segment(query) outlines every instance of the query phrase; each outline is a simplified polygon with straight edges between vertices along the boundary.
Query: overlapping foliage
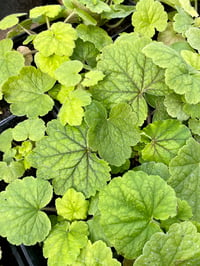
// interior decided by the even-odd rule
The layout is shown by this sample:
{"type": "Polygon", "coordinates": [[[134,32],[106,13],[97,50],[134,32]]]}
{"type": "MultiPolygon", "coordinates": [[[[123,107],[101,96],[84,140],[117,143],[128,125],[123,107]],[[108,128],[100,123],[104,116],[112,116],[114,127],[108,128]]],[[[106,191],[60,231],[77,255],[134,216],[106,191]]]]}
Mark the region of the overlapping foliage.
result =
{"type": "Polygon", "coordinates": [[[0,135],[0,150],[2,154],[0,165],[0,179],[8,186],[0,194],[0,234],[13,244],[33,245],[38,242],[43,242],[43,256],[48,259],[48,265],[98,266],[139,265],[200,265],[200,259],[200,168],[200,53],[200,18],[198,12],[198,1],[181,0],[147,0],[131,1],[115,0],[111,1],[95,0],[63,0],[63,5],[52,5],[34,8],[30,12],[31,22],[46,23],[47,28],[37,34],[24,22],[19,22],[20,14],[11,15],[0,21],[0,28],[14,27],[5,40],[0,41],[0,97],[9,104],[12,114],[23,118],[20,123],[3,131],[0,135]],[[13,48],[12,36],[24,30],[29,34],[22,44],[32,49],[24,56],[13,48]],[[118,28],[122,29],[131,22],[131,32],[119,34],[118,28]],[[31,54],[32,62],[25,60],[31,54]]]}

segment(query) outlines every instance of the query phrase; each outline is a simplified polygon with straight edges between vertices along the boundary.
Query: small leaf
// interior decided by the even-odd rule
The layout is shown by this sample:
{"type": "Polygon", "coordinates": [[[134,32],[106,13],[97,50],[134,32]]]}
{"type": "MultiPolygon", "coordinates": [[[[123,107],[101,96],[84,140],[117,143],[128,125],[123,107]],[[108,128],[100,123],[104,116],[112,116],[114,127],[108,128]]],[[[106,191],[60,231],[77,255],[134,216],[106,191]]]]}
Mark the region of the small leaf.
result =
{"type": "Polygon", "coordinates": [[[22,244],[27,245],[33,245],[44,240],[48,234],[50,230],[51,226],[50,221],[46,214],[40,210],[47,205],[51,200],[53,191],[51,186],[48,182],[38,178],[26,177],[21,180],[16,180],[7,186],[6,191],[0,192],[0,232],[1,236],[6,237],[11,244],[18,245],[22,244]]]}
{"type": "Polygon", "coordinates": [[[197,231],[196,227],[190,222],[185,222],[178,224],[173,224],[170,228],[167,234],[162,233],[158,233],[154,234],[144,247],[143,254],[138,258],[136,260],[134,264],[136,266],[142,266],[148,264],[149,266],[162,265],[179,265],[177,264],[184,265],[198,265],[200,257],[200,235],[197,231]]]}
{"type": "Polygon", "coordinates": [[[1,161],[0,164],[0,176],[1,180],[3,180],[7,183],[9,183],[20,177],[22,177],[25,171],[25,170],[23,162],[13,161],[12,162],[8,164],[5,162],[1,161]]]}
{"type": "Polygon", "coordinates": [[[200,51],[200,30],[199,28],[191,27],[186,31],[186,33],[185,34],[187,38],[188,43],[192,46],[191,47],[198,50],[199,53],[200,51]]]}
{"type": "Polygon", "coordinates": [[[46,57],[55,54],[61,56],[66,56],[68,57],[72,55],[74,47],[75,47],[75,42],[73,42],[77,39],[77,35],[76,32],[74,28],[72,28],[71,24],[67,24],[63,22],[55,22],[57,23],[53,23],[50,29],[39,33],[33,41],[34,47],[46,57]]]}
{"type": "Polygon", "coordinates": [[[12,113],[19,116],[26,115],[31,118],[34,118],[38,116],[42,116],[48,113],[52,109],[53,105],[53,101],[45,92],[49,90],[54,86],[55,80],[46,74],[42,73],[39,69],[35,69],[34,67],[30,66],[29,67],[25,67],[21,70],[20,75],[11,78],[4,84],[3,89],[7,102],[11,103],[11,109],[12,113]]]}
{"type": "Polygon", "coordinates": [[[12,130],[13,138],[14,139],[17,141],[23,141],[29,138],[29,139],[33,141],[37,141],[43,137],[44,135],[45,130],[45,126],[43,120],[42,120],[38,118],[34,119],[29,119],[24,121],[20,123],[12,130]]]}
{"type": "Polygon", "coordinates": [[[112,43],[112,39],[111,38],[107,33],[106,31],[101,28],[96,26],[90,25],[79,24],[77,28],[76,28],[79,38],[80,38],[84,41],[90,42],[93,43],[98,50],[101,50],[103,47],[112,43]]]}
{"type": "Polygon", "coordinates": [[[59,66],[70,59],[66,56],[61,56],[54,54],[47,57],[42,54],[39,52],[35,55],[34,59],[37,66],[39,68],[45,73],[49,74],[51,77],[55,78],[55,71],[59,66]]]}
{"type": "Polygon", "coordinates": [[[198,14],[194,7],[191,5],[191,1],[189,0],[179,0],[179,2],[181,6],[187,13],[193,17],[198,17],[198,14]]]}
{"type": "Polygon", "coordinates": [[[111,109],[109,118],[107,119],[106,110],[102,104],[95,101],[86,109],[85,118],[89,126],[88,137],[89,146],[95,151],[98,151],[100,156],[108,162],[113,165],[119,166],[125,163],[126,159],[130,158],[131,154],[131,146],[135,145],[139,142],[140,138],[139,133],[136,126],[136,118],[129,105],[125,103],[120,103],[116,105],[111,109]]]}
{"type": "Polygon", "coordinates": [[[83,107],[89,105],[91,101],[91,95],[87,91],[80,89],[76,89],[78,90],[69,91],[68,96],[67,94],[65,98],[62,98],[63,105],[62,106],[59,112],[58,117],[62,124],[66,126],[67,123],[72,126],[76,126],[81,125],[83,116],[84,116],[84,111],[83,107]]]}
{"type": "Polygon", "coordinates": [[[102,71],[94,70],[91,71],[87,72],[85,75],[85,77],[83,81],[82,80],[82,85],[88,87],[96,85],[101,79],[102,81],[105,76],[102,71]]]}
{"type": "Polygon", "coordinates": [[[167,18],[168,20],[167,14],[164,10],[164,8],[160,2],[152,0],[141,0],[137,3],[136,7],[136,11],[133,13],[132,18],[132,23],[136,32],[140,33],[145,36],[150,37],[152,37],[155,33],[155,28],[159,31],[164,31],[167,26],[167,18]]]}
{"type": "Polygon", "coordinates": [[[69,265],[73,264],[79,255],[82,248],[87,245],[88,228],[86,223],[81,221],[76,221],[71,224],[65,221],[55,225],[46,240],[44,241],[43,252],[45,258],[48,258],[48,266],[59,265],[69,265]]]}
{"type": "Polygon", "coordinates": [[[55,74],[54,72],[56,78],[57,78],[60,83],[68,87],[77,85],[81,80],[81,75],[77,73],[79,73],[82,70],[83,66],[83,65],[80,61],[74,60],[72,61],[68,61],[63,63],[56,69],[55,74]]]}
{"type": "Polygon", "coordinates": [[[200,136],[200,120],[198,119],[191,119],[188,121],[188,125],[193,134],[196,134],[200,136]]]}
{"type": "Polygon", "coordinates": [[[169,169],[171,176],[168,182],[173,187],[176,192],[178,197],[188,202],[192,208],[193,214],[193,219],[200,222],[200,208],[199,204],[200,198],[200,186],[199,182],[200,162],[200,144],[191,138],[187,141],[186,145],[181,148],[177,156],[171,161],[169,165],[169,169]]]}
{"type": "Polygon", "coordinates": [[[179,33],[185,34],[186,31],[190,28],[193,23],[193,21],[192,17],[188,14],[182,9],[179,9],[177,14],[173,17],[174,21],[173,26],[175,31],[179,33]]]}
{"type": "Polygon", "coordinates": [[[25,15],[27,14],[25,13],[19,13],[15,14],[12,14],[4,17],[4,18],[0,20],[0,29],[3,30],[10,28],[16,25],[16,23],[17,25],[19,21],[18,17],[25,15]]]}
{"type": "Polygon", "coordinates": [[[146,138],[144,142],[147,143],[145,147],[142,151],[142,157],[144,160],[151,161],[162,162],[169,165],[170,160],[176,156],[180,148],[185,145],[186,141],[190,138],[191,134],[189,129],[176,120],[165,120],[163,121],[156,121],[150,124],[145,128],[143,129],[144,135],[146,138]]]}
{"type": "Polygon", "coordinates": [[[177,199],[173,190],[165,181],[158,176],[148,175],[141,171],[136,172],[132,171],[128,171],[122,178],[120,177],[112,179],[110,183],[99,193],[99,209],[101,213],[101,221],[105,234],[118,253],[123,255],[126,259],[133,259],[140,255],[143,247],[153,234],[160,231],[159,225],[153,219],[164,220],[171,216],[175,216],[176,214],[177,199]]]}
{"type": "Polygon", "coordinates": [[[37,18],[41,16],[43,16],[51,18],[55,18],[60,13],[62,9],[61,5],[46,5],[44,6],[38,6],[31,9],[29,15],[30,18],[37,18]]]}
{"type": "Polygon", "coordinates": [[[110,9],[109,5],[100,0],[94,0],[96,1],[90,0],[79,0],[80,3],[86,5],[86,6],[90,11],[100,14],[104,11],[109,11],[110,9]]]}
{"type": "Polygon", "coordinates": [[[5,152],[11,148],[13,136],[12,138],[12,129],[10,128],[4,131],[0,134],[0,151],[5,152]]]}
{"type": "Polygon", "coordinates": [[[29,159],[32,165],[37,168],[38,176],[49,179],[53,179],[53,185],[56,194],[63,195],[67,189],[72,188],[83,193],[87,198],[94,194],[103,187],[110,178],[110,174],[109,173],[110,169],[108,165],[105,161],[99,159],[94,152],[91,151],[87,142],[87,133],[88,129],[84,122],[80,127],[62,126],[58,120],[53,120],[48,123],[47,130],[48,136],[37,142],[36,147],[30,155],[29,159]]]}
{"type": "Polygon", "coordinates": [[[82,249],[80,254],[76,260],[73,264],[73,266],[94,266],[101,265],[118,266],[122,265],[116,259],[112,258],[113,254],[112,255],[112,250],[102,241],[97,241],[93,243],[90,242],[92,241],[88,241],[87,245],[82,249]]]}
{"type": "Polygon", "coordinates": [[[200,54],[192,52],[193,51],[184,50],[182,52],[181,50],[181,55],[186,62],[188,64],[195,68],[195,69],[200,70],[200,54]]]}
{"type": "Polygon", "coordinates": [[[69,188],[63,196],[62,198],[57,198],[56,201],[56,208],[59,216],[60,215],[70,221],[83,219],[82,220],[86,219],[87,215],[88,207],[89,202],[85,199],[84,195],[80,192],[76,192],[73,188],[69,188]]]}

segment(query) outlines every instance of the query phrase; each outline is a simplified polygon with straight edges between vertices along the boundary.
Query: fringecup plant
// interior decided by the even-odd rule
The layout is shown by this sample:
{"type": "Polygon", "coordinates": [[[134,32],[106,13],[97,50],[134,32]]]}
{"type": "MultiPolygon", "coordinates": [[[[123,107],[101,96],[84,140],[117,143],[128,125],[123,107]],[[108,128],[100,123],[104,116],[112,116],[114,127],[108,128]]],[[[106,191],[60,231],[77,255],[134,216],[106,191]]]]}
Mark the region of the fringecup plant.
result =
{"type": "Polygon", "coordinates": [[[6,38],[0,42],[0,80],[1,102],[7,102],[11,113],[17,117],[22,117],[21,122],[3,131],[0,135],[0,149],[2,153],[0,165],[1,180],[6,184],[6,189],[0,192],[0,235],[15,245],[34,245],[39,242],[42,247],[44,257],[48,259],[48,265],[153,265],[200,265],[200,209],[199,205],[200,197],[200,137],[200,20],[198,12],[198,1],[154,0],[125,1],[121,0],[106,1],[100,0],[63,0],[63,5],[51,5],[33,8],[25,21],[20,21],[21,14],[10,15],[0,21],[0,29],[12,27],[6,38]],[[24,40],[19,49],[13,41],[20,32],[24,40]],[[42,24],[43,29],[33,28],[32,23],[42,24]]]}

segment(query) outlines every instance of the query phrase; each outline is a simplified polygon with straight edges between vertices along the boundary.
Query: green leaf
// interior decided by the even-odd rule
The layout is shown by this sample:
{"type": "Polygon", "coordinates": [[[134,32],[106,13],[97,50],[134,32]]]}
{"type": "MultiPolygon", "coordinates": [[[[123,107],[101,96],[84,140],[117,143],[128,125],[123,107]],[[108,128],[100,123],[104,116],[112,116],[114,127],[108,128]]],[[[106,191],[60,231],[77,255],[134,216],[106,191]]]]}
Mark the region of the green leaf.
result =
{"type": "Polygon", "coordinates": [[[147,163],[142,163],[142,164],[138,166],[133,168],[134,171],[142,171],[148,174],[149,175],[158,175],[165,180],[167,180],[170,176],[168,167],[164,164],[159,162],[160,163],[152,162],[145,162],[147,163]]]}
{"type": "Polygon", "coordinates": [[[79,255],[82,248],[87,245],[88,228],[86,223],[81,221],[76,221],[71,224],[65,221],[55,225],[46,240],[44,241],[43,252],[45,258],[48,258],[48,266],[59,265],[66,265],[73,264],[79,255]]]}
{"type": "Polygon", "coordinates": [[[89,25],[96,25],[97,23],[96,19],[91,16],[88,12],[80,8],[76,8],[75,7],[74,12],[78,14],[79,17],[83,20],[84,24],[89,25]]]}
{"type": "Polygon", "coordinates": [[[112,179],[110,183],[99,193],[99,209],[101,213],[101,221],[105,234],[118,253],[129,259],[133,259],[140,255],[144,245],[154,233],[160,231],[159,225],[154,219],[164,220],[171,216],[176,216],[176,211],[177,199],[173,190],[165,181],[158,176],[148,175],[141,171],[136,172],[134,171],[129,171],[122,177],[112,179]]]}
{"type": "Polygon", "coordinates": [[[190,118],[200,118],[200,103],[198,104],[188,104],[186,103],[183,108],[183,111],[190,116],[192,117],[190,118]]]}
{"type": "Polygon", "coordinates": [[[199,53],[200,51],[200,43],[199,45],[200,39],[200,29],[195,27],[190,27],[186,32],[185,34],[187,38],[188,43],[192,46],[191,47],[198,50],[199,53]]]}
{"type": "Polygon", "coordinates": [[[129,5],[115,4],[117,5],[113,4],[115,5],[110,5],[111,10],[108,12],[103,12],[102,17],[103,18],[109,20],[117,18],[117,19],[121,18],[125,18],[126,17],[135,11],[135,6],[133,5],[129,5]]]}
{"type": "Polygon", "coordinates": [[[198,265],[200,257],[200,248],[199,250],[200,242],[200,235],[197,231],[196,227],[190,222],[185,222],[178,224],[173,224],[170,228],[167,234],[162,233],[158,233],[154,234],[144,247],[143,255],[136,259],[134,265],[136,266],[151,265],[149,266],[162,265],[198,265]],[[192,263],[195,258],[197,257],[196,264],[192,263]]]}
{"type": "Polygon", "coordinates": [[[143,47],[147,45],[151,40],[144,38],[136,39],[135,41],[131,38],[128,40],[120,41],[108,46],[103,49],[101,57],[97,65],[97,69],[103,72],[105,75],[104,79],[101,81],[90,90],[95,100],[102,101],[105,105],[109,107],[120,102],[127,102],[131,105],[134,112],[136,113],[138,121],[137,120],[138,125],[142,125],[147,116],[147,105],[143,96],[147,93],[155,95],[164,95],[168,94],[168,88],[165,84],[164,77],[164,71],[154,64],[151,59],[146,58],[142,52],[143,47]]]}
{"type": "Polygon", "coordinates": [[[4,131],[0,134],[0,151],[5,152],[11,148],[13,136],[12,138],[12,129],[10,128],[4,131]]]}
{"type": "Polygon", "coordinates": [[[34,47],[46,57],[55,54],[61,56],[66,56],[68,57],[72,55],[74,47],[75,47],[75,42],[74,42],[77,38],[77,34],[75,29],[70,25],[72,24],[67,24],[63,22],[57,22],[52,24],[51,28],[45,31],[40,32],[33,41],[34,47]]]}
{"type": "Polygon", "coordinates": [[[84,113],[83,105],[84,106],[86,106],[90,104],[91,100],[91,94],[86,91],[82,89],[76,89],[78,90],[69,91],[65,98],[62,99],[63,103],[63,104],[59,112],[58,117],[62,124],[64,125],[67,123],[72,126],[76,126],[81,124],[84,113]]]}
{"type": "Polygon", "coordinates": [[[47,5],[43,6],[38,6],[31,9],[29,15],[30,18],[37,18],[41,16],[52,18],[55,18],[60,13],[62,9],[61,5],[47,5]]]}
{"type": "Polygon", "coordinates": [[[179,0],[180,6],[190,15],[194,17],[197,17],[198,15],[197,11],[195,9],[191,4],[191,1],[189,0],[179,0]]]}
{"type": "MultiPolygon", "coordinates": [[[[10,77],[18,74],[23,66],[24,66],[24,58],[22,54],[16,51],[11,51],[13,46],[13,44],[12,40],[8,39],[4,39],[0,41],[0,64],[1,68],[0,75],[0,88],[6,80],[10,77]]],[[[0,99],[1,97],[1,91],[0,93],[0,99]]]]}
{"type": "Polygon", "coordinates": [[[60,215],[70,221],[84,219],[82,220],[86,219],[87,215],[88,207],[89,202],[85,199],[84,195],[80,192],[75,191],[73,188],[69,188],[63,196],[62,198],[57,198],[56,201],[56,208],[59,216],[60,215]]]}
{"type": "Polygon", "coordinates": [[[88,87],[96,85],[100,80],[103,80],[104,76],[105,76],[102,71],[94,70],[92,70],[86,73],[83,82],[82,80],[82,85],[88,87]]]}
{"type": "Polygon", "coordinates": [[[39,69],[35,69],[35,68],[31,66],[29,67],[24,67],[18,76],[12,77],[5,83],[3,87],[3,91],[5,95],[5,98],[7,102],[11,103],[11,109],[12,113],[19,116],[26,115],[31,118],[34,118],[38,116],[42,116],[48,113],[52,109],[53,105],[53,101],[45,92],[49,90],[54,86],[55,80],[48,75],[43,73],[39,69]]]}
{"type": "Polygon", "coordinates": [[[181,121],[186,120],[190,117],[183,111],[183,110],[185,103],[183,101],[181,96],[174,93],[172,94],[170,94],[165,97],[164,104],[166,108],[168,113],[171,117],[176,118],[181,121]]]}
{"type": "Polygon", "coordinates": [[[83,65],[80,61],[74,60],[70,61],[67,61],[61,64],[56,70],[54,74],[55,74],[55,76],[61,84],[65,85],[68,87],[77,85],[81,80],[81,75],[77,73],[79,73],[82,70],[83,66],[83,65]]]}
{"type": "Polygon", "coordinates": [[[37,142],[36,147],[31,154],[29,159],[33,166],[37,168],[38,176],[49,179],[53,178],[53,184],[56,195],[57,194],[63,195],[66,191],[68,189],[72,187],[76,190],[82,192],[87,197],[95,194],[96,190],[100,190],[110,178],[110,174],[109,173],[110,169],[105,161],[99,159],[90,149],[87,143],[87,131],[88,129],[84,123],[80,127],[62,126],[59,121],[53,120],[48,123],[47,130],[48,136],[37,142]]]}
{"type": "Polygon", "coordinates": [[[174,21],[173,26],[175,31],[179,33],[185,34],[186,31],[190,28],[193,23],[193,20],[191,16],[186,13],[183,9],[179,9],[177,14],[173,17],[174,21]]]}
{"type": "Polygon", "coordinates": [[[23,162],[13,161],[12,162],[8,164],[5,162],[1,161],[0,164],[0,176],[1,180],[3,180],[7,183],[9,183],[20,177],[22,177],[25,171],[25,170],[23,162]]]}
{"type": "Polygon", "coordinates": [[[137,3],[136,7],[136,11],[133,13],[132,18],[132,24],[134,27],[134,31],[135,31],[147,37],[152,37],[155,33],[155,28],[159,31],[164,31],[167,26],[167,22],[168,18],[167,14],[164,10],[164,8],[160,2],[152,0],[141,0],[137,3]]]}
{"type": "Polygon", "coordinates": [[[86,121],[89,125],[88,138],[89,145],[93,150],[98,151],[100,156],[108,162],[113,165],[119,166],[125,163],[126,159],[130,158],[132,152],[131,147],[135,145],[139,142],[140,138],[139,132],[135,126],[136,122],[135,116],[131,109],[129,105],[125,103],[120,103],[113,107],[110,112],[109,118],[107,118],[106,110],[102,104],[98,102],[94,101],[86,110],[85,117],[86,121]]]}
{"type": "Polygon", "coordinates": [[[199,204],[200,198],[200,187],[199,182],[200,162],[199,160],[200,156],[200,144],[193,139],[191,137],[187,142],[185,146],[181,149],[176,157],[171,161],[169,165],[169,169],[171,176],[169,180],[169,184],[174,188],[176,192],[178,197],[185,200],[189,203],[192,208],[193,214],[193,219],[200,222],[200,208],[199,204]]]}
{"type": "Polygon", "coordinates": [[[190,138],[191,134],[189,129],[178,121],[168,119],[170,120],[156,121],[150,124],[145,128],[143,130],[145,138],[144,142],[147,143],[145,147],[142,151],[142,157],[144,160],[151,161],[162,162],[169,165],[170,160],[176,156],[179,150],[186,142],[188,138],[190,138]]]}
{"type": "Polygon", "coordinates": [[[90,25],[79,24],[76,29],[78,34],[78,37],[85,41],[93,43],[98,50],[102,50],[103,47],[112,43],[112,39],[111,38],[107,33],[106,31],[101,28],[96,26],[90,25]]]}
{"type": "Polygon", "coordinates": [[[192,52],[193,51],[184,50],[182,52],[181,50],[181,55],[186,62],[188,64],[195,68],[195,69],[200,70],[200,54],[192,52]]]}
{"type": "Polygon", "coordinates": [[[15,13],[17,14],[12,14],[4,17],[4,18],[0,20],[0,29],[3,30],[10,28],[16,25],[16,23],[17,25],[19,21],[18,17],[21,16],[26,15],[26,13],[15,13]]]}
{"type": "Polygon", "coordinates": [[[94,0],[96,1],[90,0],[79,0],[80,3],[86,5],[86,6],[90,11],[100,14],[104,11],[110,11],[110,9],[109,5],[105,3],[101,0],[94,0]]]}
{"type": "Polygon", "coordinates": [[[96,65],[96,58],[99,53],[99,52],[95,47],[93,43],[88,42],[84,42],[80,39],[79,38],[76,42],[76,46],[74,50],[73,54],[71,57],[72,60],[78,60],[82,62],[82,63],[90,66],[91,67],[95,67],[96,65]]]}
{"type": "Polygon", "coordinates": [[[191,119],[188,121],[188,125],[193,134],[196,134],[200,136],[200,120],[198,119],[191,119]]]}
{"type": "Polygon", "coordinates": [[[37,66],[39,68],[45,73],[49,74],[51,77],[55,78],[54,72],[60,65],[69,60],[70,59],[66,56],[61,56],[54,54],[47,57],[42,54],[39,52],[35,55],[34,59],[37,66]]]}
{"type": "Polygon", "coordinates": [[[33,245],[44,240],[48,234],[50,230],[51,226],[49,218],[47,216],[41,209],[47,205],[50,201],[53,193],[51,185],[47,181],[37,178],[30,177],[26,177],[21,180],[16,180],[7,186],[6,191],[0,192],[0,232],[1,236],[6,237],[11,244],[18,245],[22,244],[27,245],[33,245]]]}
{"type": "Polygon", "coordinates": [[[167,68],[165,75],[165,80],[170,89],[174,91],[178,94],[184,95],[187,102],[191,104],[195,104],[200,102],[200,95],[199,91],[200,85],[200,74],[197,70],[186,64],[182,57],[173,49],[161,43],[152,43],[144,47],[143,52],[152,59],[154,63],[159,65],[160,67],[167,68]]]}
{"type": "Polygon", "coordinates": [[[43,137],[44,135],[45,130],[45,126],[44,121],[38,118],[34,119],[28,119],[20,123],[12,130],[13,138],[14,139],[17,141],[23,141],[29,138],[29,139],[33,141],[37,141],[43,137]]]}
{"type": "Polygon", "coordinates": [[[73,266],[95,266],[104,265],[115,266],[119,266],[122,264],[115,259],[111,257],[113,256],[111,249],[108,247],[106,245],[103,241],[97,241],[93,243],[92,244],[89,240],[87,244],[83,249],[82,249],[80,254],[76,260],[73,264],[73,266]]]}
{"type": "Polygon", "coordinates": [[[171,45],[178,42],[184,42],[185,40],[181,34],[177,34],[177,32],[175,32],[173,28],[173,24],[172,22],[168,22],[167,27],[163,32],[159,32],[157,40],[159,41],[157,42],[162,42],[167,45],[171,45]]]}

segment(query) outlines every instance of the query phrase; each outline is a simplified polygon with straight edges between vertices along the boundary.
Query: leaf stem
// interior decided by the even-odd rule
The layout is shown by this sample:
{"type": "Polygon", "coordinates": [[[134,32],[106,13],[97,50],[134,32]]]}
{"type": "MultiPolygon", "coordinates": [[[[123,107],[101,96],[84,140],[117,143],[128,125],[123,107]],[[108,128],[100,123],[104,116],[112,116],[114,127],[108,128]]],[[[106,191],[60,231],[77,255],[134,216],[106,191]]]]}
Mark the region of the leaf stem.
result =
{"type": "Polygon", "coordinates": [[[64,23],[67,23],[70,19],[71,18],[77,13],[74,11],[72,11],[64,21],[64,23]]]}
{"type": "Polygon", "coordinates": [[[198,0],[195,0],[195,9],[198,13],[198,0]]]}
{"type": "Polygon", "coordinates": [[[40,210],[44,211],[57,212],[55,207],[45,207],[40,210]]]}
{"type": "Polygon", "coordinates": [[[32,33],[21,25],[19,23],[19,25],[23,30],[25,32],[30,36],[33,35],[32,33]]]}
{"type": "Polygon", "coordinates": [[[47,29],[50,29],[50,23],[48,17],[47,16],[45,17],[46,21],[47,29]]]}
{"type": "Polygon", "coordinates": [[[107,24],[105,25],[111,29],[118,27],[124,20],[124,18],[121,18],[119,21],[114,24],[110,25],[111,24],[107,24]]]}

